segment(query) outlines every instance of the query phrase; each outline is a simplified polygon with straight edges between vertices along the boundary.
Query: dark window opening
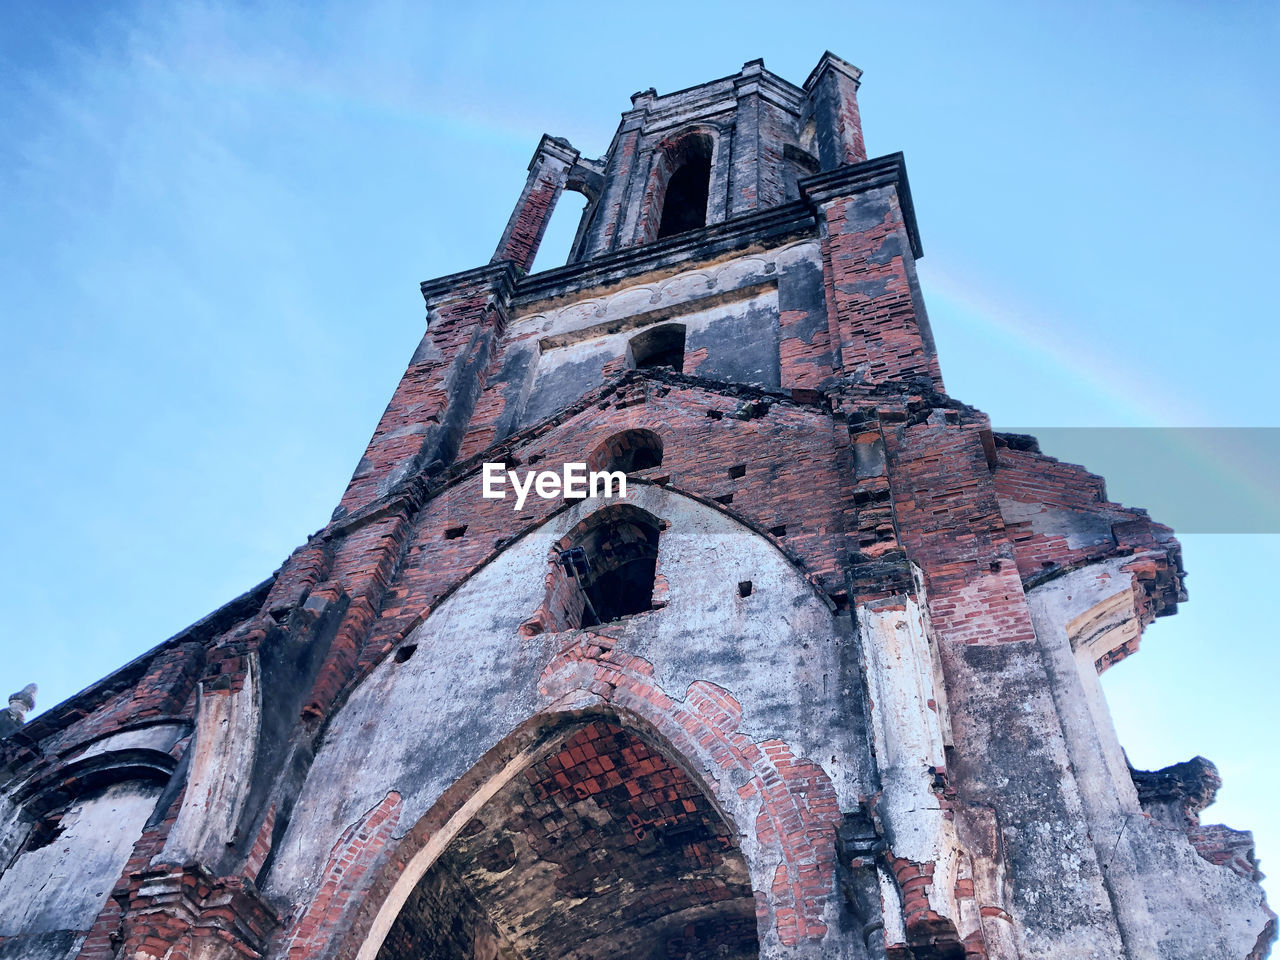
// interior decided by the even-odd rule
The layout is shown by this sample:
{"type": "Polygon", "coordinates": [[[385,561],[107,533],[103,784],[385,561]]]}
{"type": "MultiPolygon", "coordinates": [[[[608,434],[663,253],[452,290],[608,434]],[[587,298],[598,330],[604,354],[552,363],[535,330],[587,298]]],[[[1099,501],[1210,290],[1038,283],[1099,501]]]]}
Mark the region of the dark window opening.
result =
{"type": "Polygon", "coordinates": [[[715,497],[714,501],[723,505],[730,505],[733,501],[733,493],[715,497]]]}
{"type": "Polygon", "coordinates": [[[714,420],[722,420],[724,415],[723,412],[710,409],[706,411],[706,416],[714,420]]]}
{"type": "Polygon", "coordinates": [[[709,153],[692,155],[674,171],[668,182],[658,234],[659,240],[688,231],[705,227],[709,192],[711,161],[709,153]]]}
{"type": "Polygon", "coordinates": [[[741,478],[745,475],[746,469],[745,465],[741,464],[739,465],[731,466],[728,470],[728,476],[734,479],[741,478]]]}
{"type": "Polygon", "coordinates": [[[778,525],[769,529],[770,534],[776,537],[786,537],[787,529],[785,525],[778,525]]]}
{"type": "Polygon", "coordinates": [[[665,324],[644,331],[631,339],[629,346],[633,367],[640,369],[670,367],[679,373],[683,370],[685,347],[685,328],[683,324],[665,324]]]}
{"type": "Polygon", "coordinates": [[[650,430],[637,429],[620,432],[607,438],[588,458],[588,469],[592,471],[618,471],[630,473],[658,466],[663,462],[663,442],[657,434],[650,430]]]}
{"type": "Polygon", "coordinates": [[[467,525],[462,525],[455,527],[447,528],[444,533],[445,539],[456,539],[462,537],[465,533],[467,529],[467,525]]]}
{"type": "Polygon", "coordinates": [[[738,593],[741,598],[745,598],[751,595],[753,591],[753,586],[752,582],[748,580],[739,582],[738,587],[738,593]]]}
{"type": "Polygon", "coordinates": [[[641,511],[632,509],[620,511],[601,511],[605,516],[593,524],[589,518],[585,530],[569,540],[571,545],[559,551],[558,562],[572,592],[577,594],[581,608],[575,617],[571,612],[569,627],[590,627],[652,609],[657,564],[659,529],[656,519],[641,511]]]}

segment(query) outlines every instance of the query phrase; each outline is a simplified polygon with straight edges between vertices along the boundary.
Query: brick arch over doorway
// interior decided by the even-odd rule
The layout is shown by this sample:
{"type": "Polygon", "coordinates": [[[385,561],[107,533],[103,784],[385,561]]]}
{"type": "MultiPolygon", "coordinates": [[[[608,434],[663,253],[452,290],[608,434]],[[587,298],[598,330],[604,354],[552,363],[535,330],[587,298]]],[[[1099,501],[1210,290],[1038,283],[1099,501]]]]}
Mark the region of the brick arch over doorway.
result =
{"type": "Polygon", "coordinates": [[[823,917],[836,894],[834,828],[840,817],[832,784],[818,765],[798,757],[779,739],[757,743],[738,731],[742,708],[726,691],[706,682],[694,683],[681,701],[668,696],[652,681],[653,665],[612,650],[606,637],[592,636],[565,652],[544,673],[541,684],[560,701],[497,746],[415,825],[401,824],[402,798],[392,791],[334,844],[312,906],[294,917],[287,935],[289,960],[328,956],[361,960],[586,958],[601,950],[613,957],[745,958],[758,956],[760,941],[791,948],[820,940],[828,931],[823,917]],[[744,836],[775,869],[762,889],[741,851],[744,836]],[[696,770],[713,758],[722,777],[709,783],[696,770]],[[737,825],[726,807],[756,811],[737,825]],[[675,952],[644,952],[656,942],[675,952]],[[431,922],[450,928],[431,932],[431,922]]]}
{"type": "Polygon", "coordinates": [[[758,956],[754,900],[746,866],[732,827],[698,781],[654,734],[608,714],[567,721],[557,743],[513,777],[462,828],[414,887],[377,951],[378,960],[525,960],[606,956],[618,958],[752,958],[758,956]]]}

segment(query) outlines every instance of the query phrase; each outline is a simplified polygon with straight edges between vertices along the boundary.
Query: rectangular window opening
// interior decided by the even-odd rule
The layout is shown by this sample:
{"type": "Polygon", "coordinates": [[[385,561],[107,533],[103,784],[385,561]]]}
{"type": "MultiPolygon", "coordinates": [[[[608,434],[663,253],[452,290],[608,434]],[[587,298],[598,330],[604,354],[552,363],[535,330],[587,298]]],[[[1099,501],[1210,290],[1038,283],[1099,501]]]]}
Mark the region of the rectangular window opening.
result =
{"type": "Polygon", "coordinates": [[[467,525],[446,528],[444,532],[444,539],[456,539],[462,537],[465,533],[467,529],[467,525]]]}

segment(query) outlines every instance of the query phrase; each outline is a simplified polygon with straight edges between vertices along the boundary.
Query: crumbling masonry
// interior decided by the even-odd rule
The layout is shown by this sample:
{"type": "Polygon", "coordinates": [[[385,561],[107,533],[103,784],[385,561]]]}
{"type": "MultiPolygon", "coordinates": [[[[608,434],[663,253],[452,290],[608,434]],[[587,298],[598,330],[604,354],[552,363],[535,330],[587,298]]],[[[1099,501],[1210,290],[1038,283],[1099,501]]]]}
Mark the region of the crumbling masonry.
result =
{"type": "Polygon", "coordinates": [[[1202,758],[1151,774],[1131,770],[1113,731],[1097,675],[1136,649],[1144,625],[1174,610],[1183,593],[1178,545],[1167,528],[1106,498],[1100,478],[1041,454],[1033,438],[993,433],[984,414],[946,395],[915,272],[921,246],[902,156],[866,157],[857,108],[858,69],[827,53],[801,88],[750,62],[738,74],[670,94],[636,93],[605,156],[591,161],[563,140],[545,136],[491,263],[422,284],[428,327],[332,519],[265,582],[68,701],[21,725],[32,691],[16,696],[0,741],[0,959],[283,960],[786,958],[1138,958],[1242,960],[1264,956],[1275,934],[1248,834],[1199,822],[1219,780],[1202,758]],[[528,497],[522,508],[480,495],[484,462],[520,471],[580,462],[629,474],[626,500],[528,497]],[[564,189],[588,201],[566,267],[528,275],[551,211],[564,189]]]}

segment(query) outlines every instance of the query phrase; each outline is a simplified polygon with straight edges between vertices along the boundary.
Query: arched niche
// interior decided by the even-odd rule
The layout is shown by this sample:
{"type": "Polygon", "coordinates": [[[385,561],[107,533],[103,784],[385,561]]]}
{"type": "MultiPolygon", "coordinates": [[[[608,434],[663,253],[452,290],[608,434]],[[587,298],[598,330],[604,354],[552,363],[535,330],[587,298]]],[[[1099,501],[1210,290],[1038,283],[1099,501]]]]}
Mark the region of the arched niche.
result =
{"type": "Polygon", "coordinates": [[[81,747],[77,756],[16,787],[12,792],[0,847],[0,939],[15,956],[63,955],[92,928],[150,819],[155,815],[157,802],[177,765],[170,749],[187,728],[184,724],[155,724],[113,734],[81,747]]]}
{"type": "Polygon", "coordinates": [[[686,338],[686,329],[683,323],[667,323],[647,328],[634,336],[628,342],[627,356],[630,367],[640,369],[670,367],[677,372],[683,372],[686,338]]]}
{"type": "Polygon", "coordinates": [[[419,877],[407,876],[401,887],[413,886],[406,898],[385,903],[358,955],[373,960],[566,960],[604,956],[625,960],[673,957],[742,960],[759,956],[754,899],[746,863],[737,843],[737,831],[668,741],[635,717],[599,712],[565,717],[523,768],[497,773],[502,785],[482,790],[489,801],[464,820],[430,863],[417,862],[419,877]]]}
{"type": "Polygon", "coordinates": [[[712,139],[704,134],[691,134],[682,138],[666,150],[664,159],[668,168],[658,230],[658,240],[706,226],[711,174],[712,152],[712,139]]]}
{"type": "Polygon", "coordinates": [[[644,510],[623,503],[606,506],[587,517],[553,545],[548,560],[551,569],[546,578],[546,599],[537,616],[540,629],[554,632],[577,627],[590,627],[607,623],[654,608],[654,590],[663,521],[644,510]]]}
{"type": "Polygon", "coordinates": [[[597,445],[588,457],[586,463],[589,471],[621,471],[625,473],[653,468],[661,465],[664,454],[664,441],[655,431],[642,428],[633,428],[612,434],[597,445]]]}

